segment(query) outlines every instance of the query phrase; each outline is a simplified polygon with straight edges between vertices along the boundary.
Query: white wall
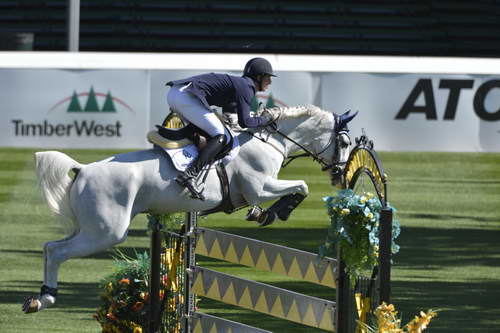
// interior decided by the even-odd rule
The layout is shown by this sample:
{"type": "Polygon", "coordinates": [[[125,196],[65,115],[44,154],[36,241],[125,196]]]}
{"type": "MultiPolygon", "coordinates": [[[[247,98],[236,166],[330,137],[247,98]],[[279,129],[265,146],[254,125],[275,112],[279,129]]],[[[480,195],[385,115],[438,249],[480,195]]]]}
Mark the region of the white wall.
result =
{"type": "MultiPolygon", "coordinates": [[[[272,62],[278,74],[268,92],[258,95],[264,104],[269,94],[281,105],[315,104],[338,113],[350,110],[361,112],[351,125],[352,136],[359,136],[362,127],[374,141],[377,150],[408,151],[500,151],[500,61],[493,59],[461,59],[437,58],[301,56],[262,55],[272,62]]],[[[255,55],[189,54],[151,54],[0,52],[0,111],[4,117],[0,127],[0,145],[16,147],[141,148],[150,147],[145,138],[147,131],[162,121],[169,109],[166,101],[167,81],[210,71],[223,72],[240,75],[245,62],[255,55]],[[94,92],[98,108],[84,112],[72,112],[69,108],[75,92],[81,108],[85,109],[91,88],[94,92]],[[111,96],[113,112],[102,112],[108,92],[111,96]]]]}

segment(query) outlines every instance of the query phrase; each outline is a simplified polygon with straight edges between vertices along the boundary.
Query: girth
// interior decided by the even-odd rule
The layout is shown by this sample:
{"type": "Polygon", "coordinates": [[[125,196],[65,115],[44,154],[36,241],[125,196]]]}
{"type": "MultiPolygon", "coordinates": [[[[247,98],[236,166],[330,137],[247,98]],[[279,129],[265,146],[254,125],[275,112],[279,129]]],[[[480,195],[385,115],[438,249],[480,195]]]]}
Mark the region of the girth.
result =
{"type": "Polygon", "coordinates": [[[215,166],[217,174],[219,178],[221,184],[222,200],[220,204],[214,208],[203,211],[200,214],[200,216],[203,216],[222,211],[227,214],[231,214],[237,208],[232,204],[230,196],[230,191],[229,182],[226,170],[223,162],[219,161],[215,166]]]}

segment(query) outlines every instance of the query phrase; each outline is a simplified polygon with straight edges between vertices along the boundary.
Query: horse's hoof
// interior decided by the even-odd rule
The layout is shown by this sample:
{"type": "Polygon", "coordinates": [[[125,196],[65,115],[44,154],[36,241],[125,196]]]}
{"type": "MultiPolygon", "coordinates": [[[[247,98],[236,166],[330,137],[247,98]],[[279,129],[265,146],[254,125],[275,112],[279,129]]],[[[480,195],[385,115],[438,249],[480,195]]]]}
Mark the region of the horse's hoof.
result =
{"type": "Polygon", "coordinates": [[[252,206],[254,207],[250,208],[246,216],[246,220],[249,221],[256,221],[258,222],[263,212],[263,210],[261,207],[257,206],[252,206]]]}
{"type": "Polygon", "coordinates": [[[274,212],[266,209],[259,219],[259,226],[262,227],[272,224],[276,219],[277,218],[277,214],[274,212]]]}
{"type": "Polygon", "coordinates": [[[33,297],[30,297],[26,299],[22,307],[24,313],[26,313],[26,314],[38,312],[41,306],[41,302],[37,299],[33,297]]]}

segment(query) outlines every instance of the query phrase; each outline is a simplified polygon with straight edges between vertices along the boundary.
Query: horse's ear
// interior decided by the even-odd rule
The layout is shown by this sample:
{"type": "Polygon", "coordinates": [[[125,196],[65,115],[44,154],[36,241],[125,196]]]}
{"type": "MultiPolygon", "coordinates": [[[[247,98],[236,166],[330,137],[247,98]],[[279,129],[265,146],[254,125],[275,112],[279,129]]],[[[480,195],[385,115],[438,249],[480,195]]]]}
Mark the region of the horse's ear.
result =
{"type": "Polygon", "coordinates": [[[348,111],[341,115],[340,116],[340,122],[344,123],[345,124],[349,123],[354,117],[356,117],[359,111],[357,111],[353,114],[350,114],[351,110],[348,110],[348,111]]]}
{"type": "Polygon", "coordinates": [[[351,111],[350,110],[341,115],[339,117],[336,128],[337,128],[337,131],[343,130],[347,130],[347,124],[357,115],[359,111],[357,111],[353,114],[350,114],[351,111]]]}

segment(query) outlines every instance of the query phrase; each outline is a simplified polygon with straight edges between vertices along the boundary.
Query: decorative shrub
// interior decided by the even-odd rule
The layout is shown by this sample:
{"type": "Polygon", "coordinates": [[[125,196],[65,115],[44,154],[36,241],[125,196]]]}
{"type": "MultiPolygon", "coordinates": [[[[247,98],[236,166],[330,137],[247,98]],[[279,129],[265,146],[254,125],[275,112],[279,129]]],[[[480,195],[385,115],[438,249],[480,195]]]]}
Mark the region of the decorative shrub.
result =
{"type": "MultiPolygon", "coordinates": [[[[338,191],[337,195],[324,198],[330,218],[331,223],[329,227],[326,239],[324,244],[320,246],[319,252],[320,256],[324,256],[327,252],[335,252],[339,247],[341,251],[341,256],[346,265],[346,269],[352,282],[366,270],[371,270],[377,264],[379,253],[379,227],[380,213],[382,206],[378,198],[371,193],[364,193],[360,195],[355,194],[353,190],[348,189],[338,191]]],[[[391,251],[393,255],[399,251],[399,246],[395,243],[395,239],[399,236],[400,230],[399,220],[393,219],[392,240],[391,251]]]]}
{"type": "Polygon", "coordinates": [[[137,259],[129,258],[122,254],[122,259],[115,261],[115,269],[114,273],[106,277],[101,281],[100,286],[104,291],[101,295],[102,304],[97,310],[94,317],[101,325],[103,333],[139,333],[146,332],[148,317],[149,304],[148,302],[149,296],[148,292],[149,270],[150,261],[147,252],[143,254],[137,254],[137,259]]]}
{"type": "MultiPolygon", "coordinates": [[[[118,256],[114,264],[114,272],[101,281],[100,286],[103,290],[101,297],[102,302],[93,317],[100,323],[103,333],[140,333],[148,331],[148,324],[150,304],[149,299],[149,283],[150,259],[147,253],[137,254],[135,259],[127,256],[118,251],[118,256]]],[[[161,262],[160,301],[164,310],[162,315],[164,324],[169,326],[165,330],[172,333],[180,332],[180,323],[177,317],[177,302],[183,302],[183,295],[179,295],[179,291],[182,287],[180,277],[184,272],[178,268],[182,259],[182,246],[178,246],[175,239],[171,238],[161,255],[161,262]]],[[[163,227],[163,231],[167,231],[178,225],[181,218],[179,214],[166,214],[161,216],[148,215],[150,229],[153,220],[159,221],[163,227]]],[[[171,237],[165,232],[163,237],[171,237]]]]}

